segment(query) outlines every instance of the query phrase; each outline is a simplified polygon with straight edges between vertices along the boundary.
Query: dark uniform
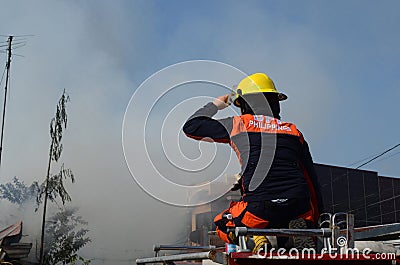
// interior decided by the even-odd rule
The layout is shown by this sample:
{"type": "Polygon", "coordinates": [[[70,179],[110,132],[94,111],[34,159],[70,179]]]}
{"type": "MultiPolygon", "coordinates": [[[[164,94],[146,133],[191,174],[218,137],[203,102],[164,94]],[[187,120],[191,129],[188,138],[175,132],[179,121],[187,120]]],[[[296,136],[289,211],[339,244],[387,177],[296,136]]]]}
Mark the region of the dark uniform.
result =
{"type": "Polygon", "coordinates": [[[225,242],[232,243],[226,232],[227,227],[244,226],[254,228],[277,227],[287,227],[290,220],[300,217],[310,222],[316,222],[321,208],[321,196],[317,177],[308,146],[301,133],[294,124],[280,121],[279,119],[263,115],[256,115],[248,114],[217,120],[212,118],[217,112],[217,107],[213,103],[209,103],[192,115],[184,125],[183,130],[188,137],[198,140],[205,138],[210,138],[217,142],[230,144],[236,153],[241,164],[242,200],[238,202],[232,202],[229,208],[214,218],[217,229],[217,233],[225,242]],[[229,212],[233,217],[232,221],[222,217],[229,212]]]}

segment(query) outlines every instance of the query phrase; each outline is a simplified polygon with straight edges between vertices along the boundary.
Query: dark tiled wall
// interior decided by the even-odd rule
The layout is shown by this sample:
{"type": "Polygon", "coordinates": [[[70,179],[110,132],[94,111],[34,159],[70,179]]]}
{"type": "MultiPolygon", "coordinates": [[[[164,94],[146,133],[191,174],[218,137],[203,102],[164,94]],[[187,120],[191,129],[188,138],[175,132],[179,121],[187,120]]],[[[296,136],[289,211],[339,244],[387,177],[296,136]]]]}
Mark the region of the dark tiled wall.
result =
{"type": "Polygon", "coordinates": [[[364,226],[400,222],[400,179],[384,177],[378,176],[376,172],[316,164],[315,167],[320,181],[323,197],[325,212],[335,213],[338,212],[351,212],[355,214],[355,226],[364,226]]]}

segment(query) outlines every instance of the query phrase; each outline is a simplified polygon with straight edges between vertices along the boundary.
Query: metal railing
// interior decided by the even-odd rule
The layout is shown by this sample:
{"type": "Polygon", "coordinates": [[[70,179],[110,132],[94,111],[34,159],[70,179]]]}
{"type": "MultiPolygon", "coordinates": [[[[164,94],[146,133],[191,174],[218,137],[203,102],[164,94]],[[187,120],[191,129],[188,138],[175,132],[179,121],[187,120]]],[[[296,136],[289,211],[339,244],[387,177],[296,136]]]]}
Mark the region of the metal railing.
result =
{"type": "MultiPolygon", "coordinates": [[[[258,229],[242,227],[231,228],[226,231],[234,233],[239,240],[239,252],[246,252],[250,251],[246,245],[246,237],[250,236],[259,235],[285,237],[302,236],[317,237],[317,253],[343,253],[348,250],[354,248],[354,239],[377,238],[389,235],[396,235],[400,234],[400,224],[393,224],[359,228],[354,228],[354,215],[349,213],[337,213],[333,214],[325,213],[320,216],[318,223],[319,228],[311,229],[258,229]]],[[[226,260],[220,255],[225,254],[222,249],[214,246],[193,246],[171,245],[154,245],[155,257],[137,259],[136,262],[139,265],[149,263],[157,263],[172,264],[176,261],[192,261],[209,259],[213,261],[226,260]],[[163,250],[187,251],[192,253],[179,254],[164,256],[159,256],[159,252],[163,250]]]]}
{"type": "Polygon", "coordinates": [[[156,244],[153,246],[153,250],[155,253],[155,257],[159,256],[159,252],[163,250],[170,251],[174,250],[187,251],[193,252],[204,251],[209,251],[218,249],[214,246],[197,246],[177,245],[162,245],[156,244]]]}
{"type": "Polygon", "coordinates": [[[317,237],[318,239],[317,250],[323,250],[328,253],[340,252],[343,249],[350,248],[354,248],[354,218],[353,214],[345,213],[340,213],[332,214],[326,213],[321,215],[319,222],[319,228],[315,229],[258,229],[242,227],[231,228],[226,231],[229,233],[235,233],[235,235],[238,239],[240,252],[250,252],[251,250],[247,248],[245,236],[250,236],[259,235],[270,236],[288,237],[297,236],[302,236],[317,237]]]}
{"type": "Polygon", "coordinates": [[[136,264],[159,263],[165,263],[170,264],[174,262],[175,261],[189,261],[200,260],[209,259],[213,261],[214,261],[216,256],[216,252],[215,250],[211,250],[207,252],[204,252],[180,254],[166,256],[147,258],[136,259],[136,264]]]}

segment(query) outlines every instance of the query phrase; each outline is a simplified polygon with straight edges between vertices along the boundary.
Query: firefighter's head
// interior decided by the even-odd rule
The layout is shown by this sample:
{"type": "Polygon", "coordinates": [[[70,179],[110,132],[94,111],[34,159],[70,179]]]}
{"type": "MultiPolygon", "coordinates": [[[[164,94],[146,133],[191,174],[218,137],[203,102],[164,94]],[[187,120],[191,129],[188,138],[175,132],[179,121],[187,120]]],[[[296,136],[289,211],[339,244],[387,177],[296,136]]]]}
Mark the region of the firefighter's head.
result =
{"type": "Polygon", "coordinates": [[[280,109],[279,102],[287,99],[286,95],[277,91],[273,82],[266,74],[262,73],[255,73],[241,80],[236,89],[235,98],[233,104],[241,109],[242,114],[258,114],[271,115],[279,119],[279,115],[280,109]]]}

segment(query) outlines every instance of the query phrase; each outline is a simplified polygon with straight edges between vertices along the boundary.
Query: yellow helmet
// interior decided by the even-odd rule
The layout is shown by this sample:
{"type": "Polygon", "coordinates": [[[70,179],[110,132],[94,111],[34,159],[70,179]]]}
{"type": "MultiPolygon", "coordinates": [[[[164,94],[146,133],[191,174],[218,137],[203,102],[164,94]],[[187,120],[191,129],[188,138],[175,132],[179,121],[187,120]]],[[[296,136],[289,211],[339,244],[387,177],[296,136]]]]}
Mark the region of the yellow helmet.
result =
{"type": "Polygon", "coordinates": [[[278,93],[278,99],[281,101],[288,99],[286,95],[277,91],[273,82],[265,73],[256,73],[242,79],[236,88],[235,93],[235,98],[233,102],[235,106],[240,107],[240,105],[238,101],[239,97],[244,95],[258,93],[278,93]]]}

